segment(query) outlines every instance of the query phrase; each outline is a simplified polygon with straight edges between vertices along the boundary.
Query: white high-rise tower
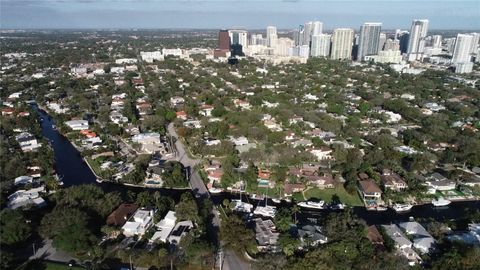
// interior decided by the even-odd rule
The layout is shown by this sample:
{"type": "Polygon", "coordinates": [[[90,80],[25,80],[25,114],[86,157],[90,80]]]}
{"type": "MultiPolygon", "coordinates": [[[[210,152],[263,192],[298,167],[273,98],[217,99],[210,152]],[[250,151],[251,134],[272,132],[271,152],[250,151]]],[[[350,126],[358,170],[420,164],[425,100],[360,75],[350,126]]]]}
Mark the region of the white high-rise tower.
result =
{"type": "Polygon", "coordinates": [[[452,63],[456,64],[454,63],[470,62],[470,58],[472,50],[472,47],[475,46],[474,41],[475,43],[475,39],[474,35],[468,34],[458,34],[455,43],[455,45],[452,58],[452,63]]]}
{"type": "Polygon", "coordinates": [[[381,28],[382,24],[380,23],[366,23],[361,26],[360,30],[359,49],[358,47],[357,60],[359,61],[363,61],[365,57],[369,55],[376,55],[379,49],[380,37],[381,28]]]}
{"type": "Polygon", "coordinates": [[[266,34],[267,46],[270,47],[274,47],[276,46],[278,37],[277,36],[277,28],[274,26],[268,26],[266,32],[267,32],[266,34]]]}
{"type": "Polygon", "coordinates": [[[420,60],[422,54],[425,46],[425,40],[424,40],[427,35],[429,21],[425,19],[420,20],[413,20],[410,32],[408,45],[407,52],[409,61],[416,60],[420,60]]]}
{"type": "Polygon", "coordinates": [[[319,35],[313,35],[312,37],[310,55],[313,57],[328,57],[330,52],[331,35],[325,34],[321,34],[319,35]]]}
{"type": "Polygon", "coordinates": [[[340,59],[351,60],[352,49],[354,34],[354,30],[349,28],[339,28],[334,30],[332,37],[331,59],[340,59]]]}

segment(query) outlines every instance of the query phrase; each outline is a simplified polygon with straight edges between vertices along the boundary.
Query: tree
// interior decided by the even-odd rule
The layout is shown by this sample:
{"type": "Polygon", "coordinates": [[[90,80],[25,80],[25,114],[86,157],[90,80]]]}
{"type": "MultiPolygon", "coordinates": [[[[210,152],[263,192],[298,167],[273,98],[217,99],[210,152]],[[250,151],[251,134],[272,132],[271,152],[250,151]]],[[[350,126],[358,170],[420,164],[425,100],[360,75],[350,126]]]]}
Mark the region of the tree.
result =
{"type": "Polygon", "coordinates": [[[76,208],[56,206],[52,212],[44,216],[41,222],[40,233],[45,237],[52,239],[54,247],[68,252],[75,253],[88,250],[96,240],[96,238],[92,232],[88,227],[89,216],[84,212],[76,208]]]}
{"type": "Polygon", "coordinates": [[[194,199],[190,193],[184,193],[181,197],[180,202],[175,206],[176,216],[179,221],[188,220],[192,220],[190,221],[196,222],[199,220],[198,211],[198,207],[194,199]]]}
{"type": "Polygon", "coordinates": [[[255,236],[252,230],[248,229],[240,218],[233,214],[226,217],[221,223],[220,232],[220,236],[225,248],[230,249],[237,253],[239,256],[243,257],[244,252],[246,251],[253,255],[256,251],[256,247],[255,236]]]}
{"type": "Polygon", "coordinates": [[[31,235],[32,230],[30,226],[27,222],[21,210],[4,209],[0,213],[0,243],[8,245],[14,245],[24,241],[31,235]]]}

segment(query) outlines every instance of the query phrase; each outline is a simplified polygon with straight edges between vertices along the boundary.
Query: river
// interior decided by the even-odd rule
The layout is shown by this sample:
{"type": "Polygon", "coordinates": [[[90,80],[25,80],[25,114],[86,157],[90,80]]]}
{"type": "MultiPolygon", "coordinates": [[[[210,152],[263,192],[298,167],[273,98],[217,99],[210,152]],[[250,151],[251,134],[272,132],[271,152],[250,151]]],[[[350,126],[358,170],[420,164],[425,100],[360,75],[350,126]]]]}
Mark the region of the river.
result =
{"type": "MultiPolygon", "coordinates": [[[[75,147],[53,127],[55,123],[47,113],[40,109],[38,110],[41,121],[42,135],[50,141],[55,154],[56,169],[58,174],[61,176],[66,187],[83,184],[94,184],[99,185],[104,191],[119,191],[123,194],[129,190],[136,192],[145,190],[142,188],[126,186],[110,183],[97,183],[96,178],[75,147]]],[[[414,206],[410,212],[399,214],[390,209],[381,212],[373,211],[368,211],[363,207],[353,207],[354,214],[363,219],[369,224],[389,224],[407,220],[411,217],[418,219],[434,219],[438,221],[445,221],[455,219],[460,219],[466,215],[471,209],[480,209],[480,201],[466,201],[462,202],[452,202],[448,207],[436,208],[429,204],[414,206]]],[[[315,211],[302,211],[298,216],[300,221],[313,218],[320,219],[329,212],[325,210],[315,211]]],[[[212,199],[215,204],[221,204],[225,198],[229,199],[238,198],[238,195],[227,193],[212,195],[212,199]]],[[[169,189],[149,189],[150,191],[157,190],[163,195],[168,195],[177,200],[184,191],[173,190],[169,189]]],[[[288,203],[283,202],[276,206],[288,206],[288,203]]],[[[274,204],[270,200],[269,204],[274,204]]],[[[255,200],[252,204],[256,205],[255,200]]]]}

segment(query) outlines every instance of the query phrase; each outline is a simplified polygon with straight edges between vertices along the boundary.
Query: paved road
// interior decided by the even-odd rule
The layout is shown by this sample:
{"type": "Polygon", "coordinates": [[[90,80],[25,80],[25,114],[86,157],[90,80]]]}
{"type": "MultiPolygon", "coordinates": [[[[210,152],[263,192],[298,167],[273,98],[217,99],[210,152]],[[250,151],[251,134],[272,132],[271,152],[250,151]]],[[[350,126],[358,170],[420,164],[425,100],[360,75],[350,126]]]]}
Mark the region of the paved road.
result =
{"type": "MultiPolygon", "coordinates": [[[[210,195],[203,181],[195,169],[195,165],[200,164],[202,160],[190,158],[186,152],[185,148],[183,144],[179,138],[174,127],[173,123],[170,123],[167,128],[168,132],[171,136],[175,138],[175,147],[177,160],[183,164],[189,171],[189,179],[190,185],[195,196],[198,198],[210,199],[210,195]]],[[[246,270],[250,269],[248,264],[233,253],[226,250],[222,268],[220,269],[235,270],[246,270]]],[[[220,226],[220,214],[217,208],[213,206],[212,213],[213,216],[212,221],[212,226],[215,233],[217,234],[220,226]]],[[[219,236],[215,236],[217,240],[219,236]]]]}
{"type": "MultiPolygon", "coordinates": [[[[52,245],[52,240],[48,239],[42,241],[41,247],[36,247],[37,249],[35,255],[33,255],[28,259],[36,259],[40,258],[46,260],[54,261],[58,262],[62,262],[66,263],[72,260],[74,260],[75,259],[68,254],[68,253],[61,251],[57,251],[52,245]]],[[[33,252],[33,246],[32,248],[32,254],[33,252]]]]}

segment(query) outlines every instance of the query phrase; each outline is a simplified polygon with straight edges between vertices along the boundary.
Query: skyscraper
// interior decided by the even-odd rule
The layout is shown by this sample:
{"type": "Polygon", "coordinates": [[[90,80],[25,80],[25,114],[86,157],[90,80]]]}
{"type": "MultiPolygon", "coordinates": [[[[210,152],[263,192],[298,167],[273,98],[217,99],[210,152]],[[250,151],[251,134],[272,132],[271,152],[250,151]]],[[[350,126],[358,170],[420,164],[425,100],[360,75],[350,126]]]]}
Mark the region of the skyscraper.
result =
{"type": "Polygon", "coordinates": [[[442,44],[442,36],[440,35],[433,35],[432,40],[432,47],[437,48],[441,48],[442,44]]]}
{"type": "Polygon", "coordinates": [[[334,30],[332,37],[331,59],[337,59],[335,60],[341,59],[350,60],[351,58],[352,49],[354,33],[354,30],[349,28],[338,28],[334,30]]]}
{"type": "Polygon", "coordinates": [[[474,40],[474,35],[468,34],[458,34],[456,40],[452,58],[452,63],[456,64],[457,63],[470,62],[471,56],[472,46],[474,46],[475,38],[474,40]]]}
{"type": "Polygon", "coordinates": [[[240,44],[244,48],[248,46],[248,42],[247,35],[248,35],[247,31],[243,30],[229,30],[229,37],[232,45],[236,44],[240,44]]]}
{"type": "Polygon", "coordinates": [[[311,34],[312,36],[315,35],[319,35],[323,33],[323,23],[319,21],[315,21],[314,20],[311,34]]]}
{"type": "Polygon", "coordinates": [[[231,46],[228,30],[220,30],[219,34],[218,43],[218,49],[223,50],[230,50],[230,44],[231,46]]]}
{"type": "Polygon", "coordinates": [[[376,55],[378,52],[380,40],[380,34],[382,23],[364,23],[360,28],[360,32],[359,47],[357,57],[357,61],[363,61],[366,55],[376,55]]]}
{"type": "Polygon", "coordinates": [[[471,34],[473,37],[471,49],[471,53],[475,54],[477,53],[480,40],[480,33],[471,33],[471,34]]]}
{"type": "Polygon", "coordinates": [[[310,55],[313,57],[328,57],[330,52],[331,35],[325,34],[320,34],[318,35],[313,35],[312,37],[310,55]]]}
{"type": "Polygon", "coordinates": [[[275,47],[277,42],[277,30],[275,26],[268,26],[266,30],[266,34],[267,46],[270,47],[275,47]]]}
{"type": "Polygon", "coordinates": [[[419,60],[424,49],[425,45],[425,38],[427,34],[429,21],[425,19],[420,20],[413,20],[410,32],[407,52],[409,61],[415,60],[419,60]]]}

